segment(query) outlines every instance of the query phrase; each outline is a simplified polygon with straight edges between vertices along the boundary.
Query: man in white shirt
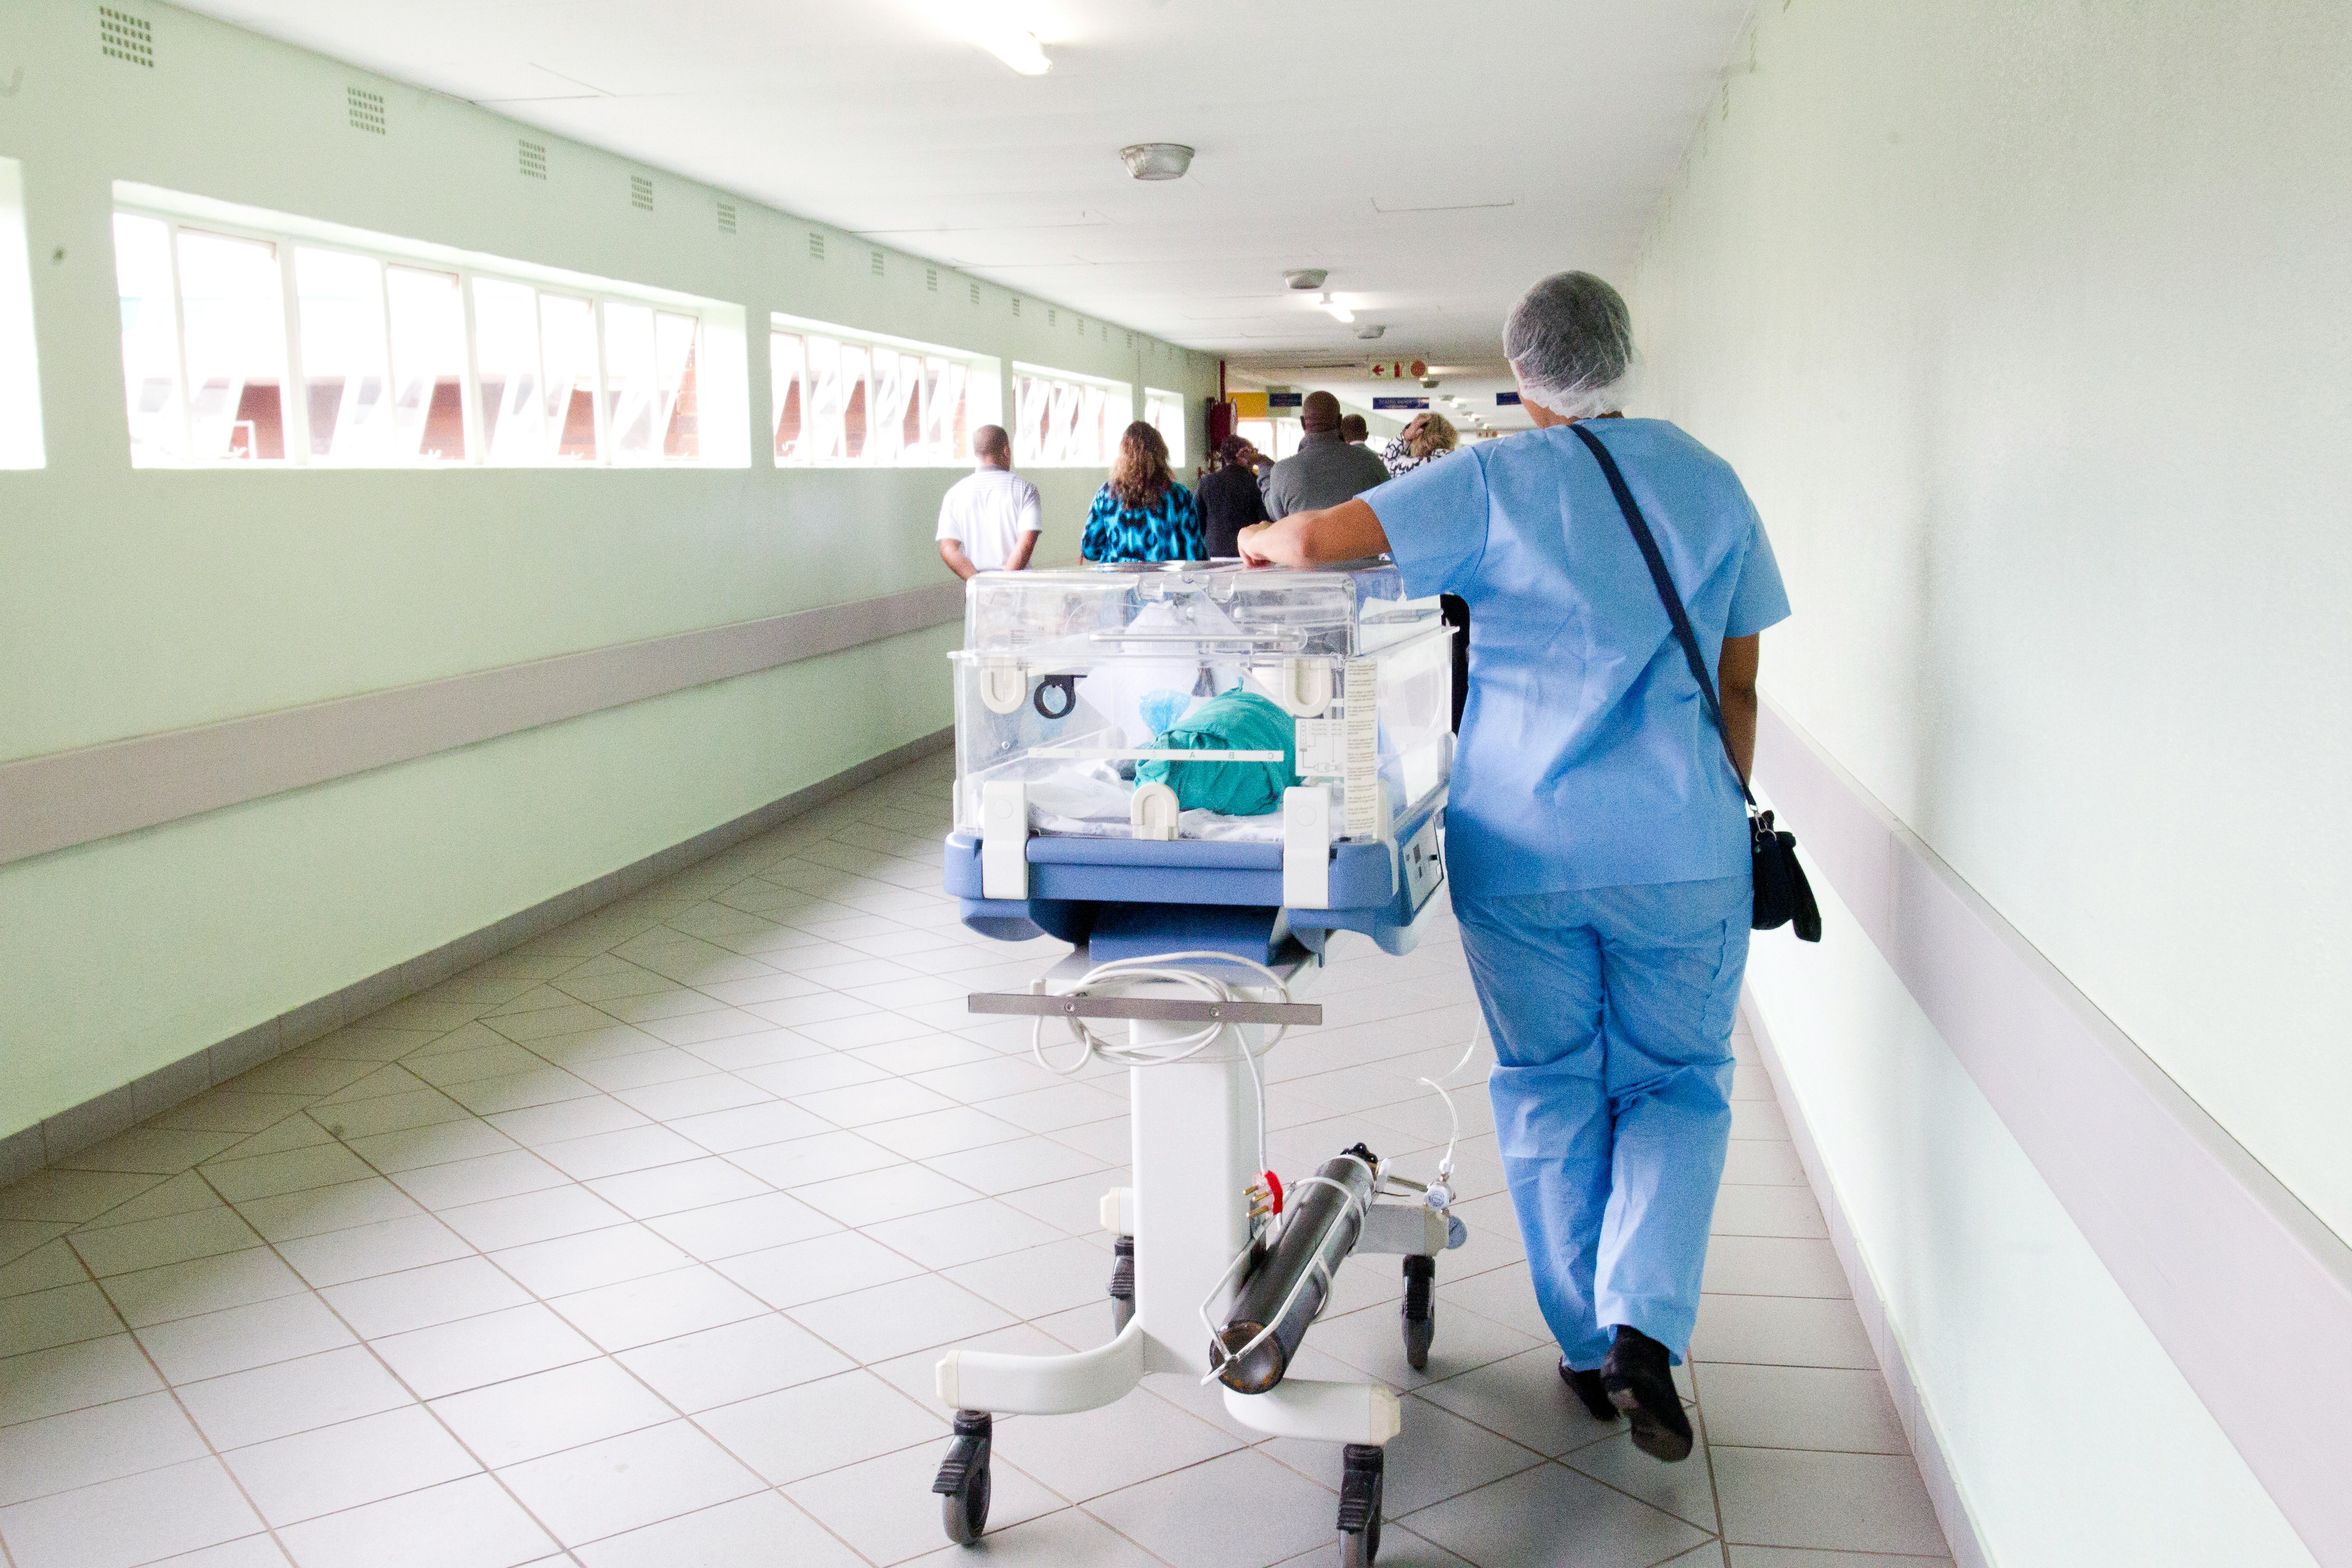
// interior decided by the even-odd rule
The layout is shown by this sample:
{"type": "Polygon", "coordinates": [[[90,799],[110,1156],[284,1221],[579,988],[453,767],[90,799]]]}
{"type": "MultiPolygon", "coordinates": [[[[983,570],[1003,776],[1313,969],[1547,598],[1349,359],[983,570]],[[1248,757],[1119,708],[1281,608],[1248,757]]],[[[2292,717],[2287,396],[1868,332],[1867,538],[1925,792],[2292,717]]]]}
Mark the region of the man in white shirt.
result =
{"type": "Polygon", "coordinates": [[[1033,484],[1011,472],[1011,446],[1006,431],[995,426],[982,426],[973,433],[972,447],[978,464],[974,473],[955,484],[943,498],[937,534],[940,557],[960,578],[968,579],[980,571],[1023,570],[1030,561],[1042,528],[1039,495],[1033,484]]]}

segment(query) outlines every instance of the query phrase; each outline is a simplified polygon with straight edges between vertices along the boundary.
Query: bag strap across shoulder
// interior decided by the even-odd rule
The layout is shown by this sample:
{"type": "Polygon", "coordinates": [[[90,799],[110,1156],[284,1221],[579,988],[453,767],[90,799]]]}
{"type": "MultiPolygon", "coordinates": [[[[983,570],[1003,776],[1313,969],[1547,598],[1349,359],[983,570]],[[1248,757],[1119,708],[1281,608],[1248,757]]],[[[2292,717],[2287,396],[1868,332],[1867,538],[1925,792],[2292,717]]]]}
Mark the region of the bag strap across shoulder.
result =
{"type": "Polygon", "coordinates": [[[1757,803],[1738,768],[1714,685],[1681,599],[1654,538],[1620,468],[1603,443],[1580,421],[1569,426],[1592,453],[1601,468],[1646,564],[1659,597],[1669,616],[1690,670],[1696,679],[1743,798],[1752,809],[1757,803]]]}

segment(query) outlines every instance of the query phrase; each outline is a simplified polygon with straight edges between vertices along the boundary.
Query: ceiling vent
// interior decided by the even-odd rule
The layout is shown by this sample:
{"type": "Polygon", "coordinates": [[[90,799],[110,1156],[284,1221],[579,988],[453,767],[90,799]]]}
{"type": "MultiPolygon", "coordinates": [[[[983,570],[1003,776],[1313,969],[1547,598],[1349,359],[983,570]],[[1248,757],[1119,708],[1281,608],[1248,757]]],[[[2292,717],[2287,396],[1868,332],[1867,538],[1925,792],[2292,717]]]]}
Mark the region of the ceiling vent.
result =
{"type": "Polygon", "coordinates": [[[1011,314],[1016,318],[1020,317],[1022,313],[1022,300],[1020,297],[1014,295],[1011,300],[1011,314]]]}
{"type": "Polygon", "coordinates": [[[1058,325],[1058,311],[1057,308],[1049,307],[1048,315],[1048,327],[1052,328],[1058,325]]]}
{"type": "Polygon", "coordinates": [[[969,296],[971,304],[976,307],[982,303],[982,291],[980,284],[976,281],[969,283],[969,296]]]}
{"type": "Polygon", "coordinates": [[[639,210],[649,212],[654,211],[655,202],[654,184],[649,177],[633,174],[630,178],[630,202],[632,206],[639,210]]]}
{"type": "Polygon", "coordinates": [[[1133,331],[1128,331],[1125,335],[1125,347],[1131,352],[1135,346],[1133,331]]]}
{"type": "Polygon", "coordinates": [[[1366,323],[1359,326],[1356,335],[1360,340],[1377,340],[1383,336],[1385,330],[1385,324],[1366,323]]]}
{"type": "Polygon", "coordinates": [[[821,233],[811,232],[808,237],[808,253],[810,259],[820,262],[825,260],[825,246],[824,237],[821,233]]]}
{"type": "Polygon", "coordinates": [[[381,136],[386,134],[387,121],[384,100],[379,93],[353,87],[347,89],[347,111],[349,123],[352,129],[381,136]]]}
{"type": "Polygon", "coordinates": [[[932,293],[939,292],[940,279],[938,268],[934,267],[926,267],[926,290],[932,293]]]}
{"type": "Polygon", "coordinates": [[[1285,284],[1293,290],[1310,291],[1321,289],[1328,275],[1325,268],[1300,268],[1288,270],[1284,273],[1285,284]]]}
{"type": "Polygon", "coordinates": [[[548,178],[547,153],[544,144],[518,140],[518,164],[520,174],[524,177],[543,181],[548,178]]]}
{"type": "Polygon", "coordinates": [[[99,9],[101,54],[109,58],[150,68],[154,65],[152,24],[147,20],[102,5],[99,9]]]}
{"type": "Polygon", "coordinates": [[[869,252],[869,272],[871,277],[879,278],[886,276],[886,258],[884,252],[877,249],[869,252]]]}
{"type": "Polygon", "coordinates": [[[738,216],[737,208],[734,203],[721,201],[717,204],[717,216],[718,227],[722,234],[731,236],[738,232],[738,216]]]}

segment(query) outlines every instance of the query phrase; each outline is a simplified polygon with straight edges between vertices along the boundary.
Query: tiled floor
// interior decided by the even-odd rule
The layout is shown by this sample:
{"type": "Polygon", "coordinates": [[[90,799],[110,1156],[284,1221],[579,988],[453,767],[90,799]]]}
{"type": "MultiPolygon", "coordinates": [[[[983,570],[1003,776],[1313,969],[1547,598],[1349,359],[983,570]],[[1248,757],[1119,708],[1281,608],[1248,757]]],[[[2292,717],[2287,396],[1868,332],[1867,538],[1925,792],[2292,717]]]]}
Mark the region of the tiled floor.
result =
{"type": "MultiPolygon", "coordinates": [[[[1334,1562],[1335,1452],[1237,1430],[1189,1379],[1160,1378],[1107,1412],[1000,1424],[992,1533],[980,1555],[944,1547],[929,1484],[946,1430],[929,1370],[945,1342],[1046,1351],[1106,1338],[1108,1246],[1094,1217],[1125,1156],[1124,1085],[1115,1071],[1065,1081],[1031,1065],[1022,1026],[973,1020],[964,993],[1020,984],[1055,957],[1055,943],[1012,949],[964,932],[937,887],[946,768],[915,767],[280,1059],[0,1194],[0,1538],[12,1568],[581,1564],[587,1568],[893,1564],[908,1560],[1222,1568],[1334,1562]]],[[[1480,1090],[1461,1093],[1467,1247],[1443,1258],[1438,1341],[1426,1377],[1404,1366],[1393,1258],[1352,1260],[1304,1359],[1328,1375],[1372,1374],[1407,1391],[1404,1433],[1391,1450],[1385,1563],[1926,1567],[1946,1552],[1753,1047],[1742,1040],[1738,1122],[1689,1382],[1707,1442],[1685,1465],[1660,1467],[1570,1404],[1532,1302],[1480,1090]]],[[[1413,1079],[1452,1062],[1474,1021],[1458,945],[1444,929],[1402,962],[1354,945],[1317,989],[1330,1021],[1270,1058],[1276,1163],[1296,1172],[1362,1136],[1386,1154],[1434,1153],[1445,1113],[1413,1079]]]]}

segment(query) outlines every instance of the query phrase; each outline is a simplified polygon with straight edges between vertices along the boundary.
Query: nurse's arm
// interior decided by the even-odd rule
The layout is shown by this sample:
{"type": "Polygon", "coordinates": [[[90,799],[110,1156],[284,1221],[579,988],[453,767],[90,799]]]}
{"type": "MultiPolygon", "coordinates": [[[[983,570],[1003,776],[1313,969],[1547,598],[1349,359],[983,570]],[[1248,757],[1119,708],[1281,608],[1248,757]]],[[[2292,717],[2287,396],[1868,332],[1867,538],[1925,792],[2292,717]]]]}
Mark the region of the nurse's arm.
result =
{"type": "Polygon", "coordinates": [[[1335,507],[1293,513],[1278,521],[1242,530],[1237,547],[1248,564],[1303,567],[1373,557],[1389,552],[1390,542],[1373,508],[1360,499],[1352,499],[1335,507]]]}
{"type": "Polygon", "coordinates": [[[1759,709],[1757,679],[1760,658],[1760,634],[1723,640],[1717,676],[1720,705],[1732,754],[1743,783],[1748,779],[1752,772],[1759,709]]]}

